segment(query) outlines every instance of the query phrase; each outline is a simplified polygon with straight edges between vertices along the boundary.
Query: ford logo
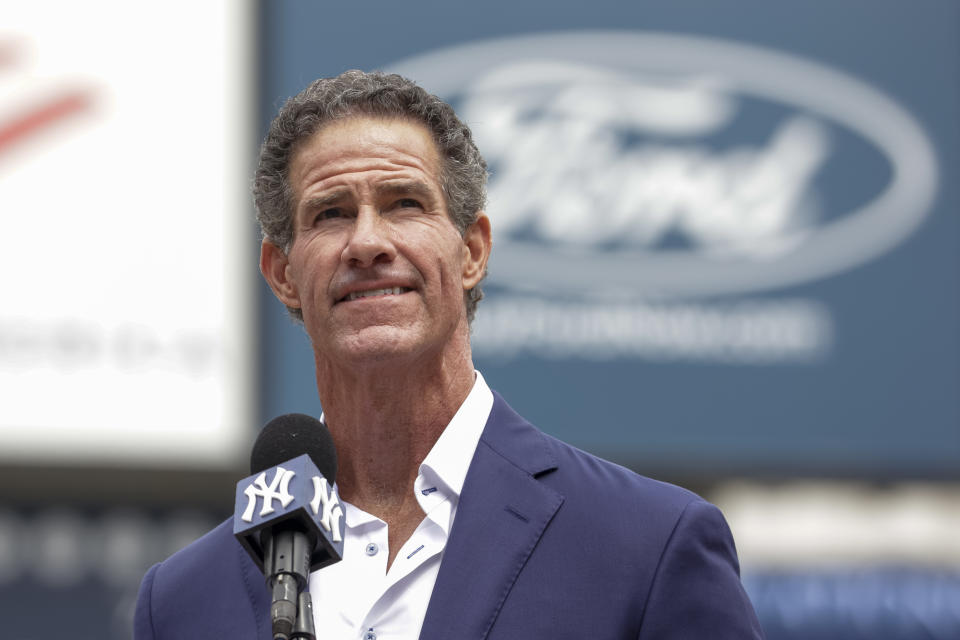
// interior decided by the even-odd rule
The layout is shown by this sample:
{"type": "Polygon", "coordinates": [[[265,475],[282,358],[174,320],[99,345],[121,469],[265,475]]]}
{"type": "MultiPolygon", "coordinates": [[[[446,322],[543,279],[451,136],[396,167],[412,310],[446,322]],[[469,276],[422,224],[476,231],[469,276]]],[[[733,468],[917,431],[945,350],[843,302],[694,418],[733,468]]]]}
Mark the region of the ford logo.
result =
{"type": "Polygon", "coordinates": [[[489,282],[513,289],[569,294],[608,293],[663,299],[747,293],[795,285],[836,274],[883,255],[915,231],[931,208],[937,185],[937,166],[932,146],[917,121],[889,96],[857,79],[803,58],[763,48],[703,37],[633,32],[571,32],[495,39],[438,50],[393,64],[389,70],[411,78],[454,103],[472,129],[491,169],[489,206],[496,238],[489,282]],[[826,188],[855,173],[863,163],[872,179],[851,181],[862,191],[837,198],[826,188]]]}

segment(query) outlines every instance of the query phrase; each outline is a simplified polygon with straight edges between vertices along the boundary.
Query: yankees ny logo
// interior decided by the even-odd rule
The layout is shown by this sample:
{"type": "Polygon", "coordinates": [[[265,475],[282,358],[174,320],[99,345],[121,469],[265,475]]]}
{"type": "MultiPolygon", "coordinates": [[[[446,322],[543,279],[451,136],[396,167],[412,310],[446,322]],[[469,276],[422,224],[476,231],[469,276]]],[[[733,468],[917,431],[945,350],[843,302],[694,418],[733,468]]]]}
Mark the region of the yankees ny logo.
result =
{"type": "Polygon", "coordinates": [[[244,491],[248,499],[247,506],[240,518],[247,522],[251,522],[258,496],[262,499],[263,505],[259,513],[260,517],[274,512],[273,501],[278,500],[283,508],[287,507],[294,498],[289,492],[289,483],[296,473],[278,466],[272,482],[268,485],[266,481],[266,472],[261,473],[244,491]]]}
{"type": "Polygon", "coordinates": [[[323,477],[314,476],[312,479],[314,487],[314,496],[310,503],[313,513],[317,516],[322,506],[322,513],[319,524],[328,532],[332,532],[333,542],[342,542],[339,523],[343,513],[336,494],[330,486],[329,490],[327,480],[323,477]]]}

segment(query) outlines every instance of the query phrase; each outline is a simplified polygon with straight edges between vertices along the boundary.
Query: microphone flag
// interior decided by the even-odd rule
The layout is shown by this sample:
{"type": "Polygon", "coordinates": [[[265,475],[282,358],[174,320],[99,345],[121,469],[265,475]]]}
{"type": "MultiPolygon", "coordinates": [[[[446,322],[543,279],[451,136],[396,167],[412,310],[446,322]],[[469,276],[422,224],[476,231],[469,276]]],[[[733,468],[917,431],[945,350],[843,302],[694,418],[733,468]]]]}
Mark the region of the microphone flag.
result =
{"type": "Polygon", "coordinates": [[[234,514],[234,535],[262,571],[264,567],[264,544],[261,531],[291,528],[301,530],[317,541],[314,548],[309,551],[309,570],[314,571],[341,560],[343,553],[344,526],[343,511],[336,492],[308,455],[304,454],[244,478],[237,484],[234,514]]]}

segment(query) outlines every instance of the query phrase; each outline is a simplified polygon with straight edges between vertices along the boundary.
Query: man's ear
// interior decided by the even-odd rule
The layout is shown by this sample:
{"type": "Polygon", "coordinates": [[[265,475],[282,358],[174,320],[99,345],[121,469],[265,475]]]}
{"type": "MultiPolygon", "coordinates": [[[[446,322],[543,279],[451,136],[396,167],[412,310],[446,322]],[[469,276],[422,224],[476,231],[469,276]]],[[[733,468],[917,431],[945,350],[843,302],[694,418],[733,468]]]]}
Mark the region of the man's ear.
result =
{"type": "Polygon", "coordinates": [[[467,228],[463,236],[464,247],[463,254],[463,290],[469,290],[476,286],[486,274],[486,267],[492,246],[491,233],[491,226],[489,218],[481,211],[478,215],[477,220],[467,228]]]}
{"type": "Polygon", "coordinates": [[[265,238],[261,245],[260,268],[262,274],[278,299],[289,308],[300,308],[301,305],[296,285],[290,277],[290,267],[288,257],[284,251],[265,238]]]}

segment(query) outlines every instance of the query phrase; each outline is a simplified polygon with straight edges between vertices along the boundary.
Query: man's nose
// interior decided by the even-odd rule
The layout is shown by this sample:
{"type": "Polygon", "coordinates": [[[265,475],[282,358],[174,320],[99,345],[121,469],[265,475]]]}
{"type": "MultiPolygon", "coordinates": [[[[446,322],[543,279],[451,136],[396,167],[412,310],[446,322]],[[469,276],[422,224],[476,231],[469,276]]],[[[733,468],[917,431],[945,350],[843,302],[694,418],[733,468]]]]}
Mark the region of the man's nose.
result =
{"type": "Polygon", "coordinates": [[[360,208],[356,217],[342,254],[342,260],[354,266],[367,267],[379,262],[390,262],[395,256],[395,250],[391,237],[391,231],[388,224],[374,207],[365,206],[360,208]]]}

